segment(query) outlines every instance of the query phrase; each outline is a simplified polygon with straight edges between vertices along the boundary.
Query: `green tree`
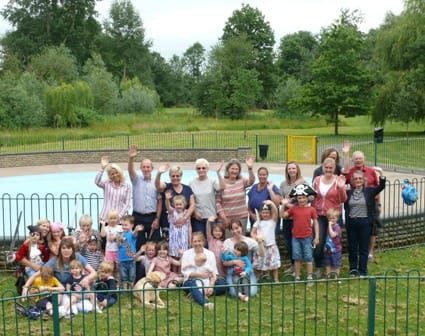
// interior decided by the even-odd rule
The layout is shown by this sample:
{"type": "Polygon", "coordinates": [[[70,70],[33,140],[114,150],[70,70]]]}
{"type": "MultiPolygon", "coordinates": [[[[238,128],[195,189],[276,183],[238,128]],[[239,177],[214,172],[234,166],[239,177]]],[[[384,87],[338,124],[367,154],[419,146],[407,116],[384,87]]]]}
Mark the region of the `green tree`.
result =
{"type": "Polygon", "coordinates": [[[78,79],[79,74],[78,73],[77,61],[69,49],[63,46],[57,47],[46,47],[39,54],[32,56],[29,67],[39,79],[47,82],[51,85],[57,85],[63,82],[70,82],[78,79]]]}
{"type": "Polygon", "coordinates": [[[0,127],[8,129],[21,129],[31,127],[42,127],[47,125],[47,120],[44,94],[46,87],[45,83],[37,79],[33,73],[25,72],[17,76],[7,71],[0,80],[0,127]]]}
{"type": "Polygon", "coordinates": [[[114,113],[113,108],[113,104],[117,98],[119,93],[118,86],[114,80],[112,74],[106,70],[104,62],[99,54],[93,54],[92,58],[88,59],[83,68],[83,80],[87,82],[92,92],[94,100],[94,109],[100,114],[110,114],[114,113]]]}
{"type": "Polygon", "coordinates": [[[301,102],[303,106],[314,114],[325,115],[334,125],[334,134],[339,135],[339,115],[354,116],[367,113],[369,106],[369,78],[362,65],[362,59],[365,50],[364,37],[358,28],[358,24],[361,20],[361,16],[355,11],[342,10],[339,19],[321,32],[320,37],[320,43],[318,47],[318,56],[313,63],[312,81],[304,87],[304,96],[301,102]]]}
{"type": "Polygon", "coordinates": [[[197,99],[197,107],[203,115],[210,116],[226,116],[232,119],[239,119],[243,118],[247,111],[254,106],[260,96],[261,90],[261,83],[258,72],[252,66],[256,52],[251,43],[243,36],[230,38],[221,44],[214,47],[210,56],[208,69],[198,88],[197,99]]]}
{"type": "Polygon", "coordinates": [[[109,71],[120,80],[127,78],[137,77],[146,85],[153,87],[151,68],[152,61],[149,50],[151,43],[145,40],[145,32],[142,21],[130,0],[117,0],[113,2],[109,11],[109,17],[104,23],[104,28],[105,34],[99,42],[102,57],[109,71]]]}
{"type": "Polygon", "coordinates": [[[280,43],[278,50],[277,67],[278,67],[280,76],[285,78],[292,77],[300,81],[304,84],[310,80],[312,71],[311,66],[315,56],[315,51],[319,43],[312,33],[304,31],[299,31],[299,32],[282,37],[280,43]]]}
{"type": "Polygon", "coordinates": [[[85,114],[89,115],[93,105],[93,97],[90,87],[85,82],[79,81],[71,83],[64,83],[58,86],[48,88],[46,92],[46,100],[47,114],[49,125],[55,127],[75,127],[86,126],[87,123],[85,114]]]}
{"type": "Polygon", "coordinates": [[[375,53],[375,58],[383,74],[383,81],[376,86],[376,99],[372,111],[372,121],[376,124],[383,125],[386,120],[399,120],[407,124],[411,121],[422,121],[425,117],[425,2],[417,0],[406,0],[405,9],[400,16],[388,15],[386,21],[380,28],[378,32],[375,53]]]}
{"type": "Polygon", "coordinates": [[[100,33],[101,27],[95,18],[96,14],[95,7],[96,0],[74,1],[14,0],[9,2],[0,12],[4,19],[8,21],[15,30],[6,33],[1,42],[7,53],[14,54],[20,61],[25,66],[32,55],[40,53],[43,48],[50,46],[58,46],[63,45],[70,49],[72,54],[76,57],[78,64],[83,64],[90,54],[94,38],[100,33]]]}
{"type": "Polygon", "coordinates": [[[274,58],[273,50],[275,42],[274,33],[270,26],[269,22],[266,22],[263,14],[256,8],[243,4],[241,9],[234,11],[232,15],[226,22],[221,39],[224,42],[230,38],[241,37],[250,42],[256,53],[252,54],[253,60],[251,67],[247,70],[255,69],[257,71],[261,85],[262,92],[259,98],[261,106],[270,106],[276,85],[274,58]]]}

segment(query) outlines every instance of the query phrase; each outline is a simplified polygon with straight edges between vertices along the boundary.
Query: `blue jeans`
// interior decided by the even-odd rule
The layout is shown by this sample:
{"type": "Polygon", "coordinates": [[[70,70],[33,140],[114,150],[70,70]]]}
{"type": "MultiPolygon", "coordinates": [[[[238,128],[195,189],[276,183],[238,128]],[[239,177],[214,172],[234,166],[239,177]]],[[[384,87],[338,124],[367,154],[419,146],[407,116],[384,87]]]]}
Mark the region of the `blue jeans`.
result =
{"type": "Polygon", "coordinates": [[[129,282],[134,283],[136,276],[136,271],[135,262],[133,261],[120,261],[119,264],[121,279],[122,282],[129,282]]]}
{"type": "MultiPolygon", "coordinates": [[[[256,295],[258,290],[257,281],[256,277],[254,273],[255,272],[251,272],[249,281],[250,285],[249,287],[250,289],[249,293],[245,293],[250,297],[252,297],[256,295]]],[[[229,286],[229,294],[234,297],[236,297],[238,293],[237,292],[237,288],[239,292],[240,291],[242,287],[236,288],[233,284],[233,276],[232,272],[228,272],[226,276],[226,281],[229,286]]]]}
{"type": "MultiPolygon", "coordinates": [[[[207,298],[206,299],[202,288],[197,286],[196,279],[189,279],[183,283],[183,287],[191,287],[189,288],[185,288],[185,292],[190,293],[194,300],[199,303],[199,304],[204,305],[209,302],[207,298]]],[[[223,287],[216,287],[215,286],[213,295],[220,295],[225,293],[227,288],[223,287]]],[[[217,278],[216,285],[220,286],[221,285],[225,285],[224,281],[217,278]]]]}
{"type": "Polygon", "coordinates": [[[368,255],[371,232],[371,224],[369,218],[347,218],[346,225],[348,246],[349,262],[350,272],[357,272],[361,275],[366,276],[368,272],[367,269],[368,255]]]}
{"type": "Polygon", "coordinates": [[[306,262],[311,262],[313,261],[312,236],[305,238],[300,238],[292,237],[292,250],[293,254],[292,256],[294,260],[302,260],[306,262]]]}

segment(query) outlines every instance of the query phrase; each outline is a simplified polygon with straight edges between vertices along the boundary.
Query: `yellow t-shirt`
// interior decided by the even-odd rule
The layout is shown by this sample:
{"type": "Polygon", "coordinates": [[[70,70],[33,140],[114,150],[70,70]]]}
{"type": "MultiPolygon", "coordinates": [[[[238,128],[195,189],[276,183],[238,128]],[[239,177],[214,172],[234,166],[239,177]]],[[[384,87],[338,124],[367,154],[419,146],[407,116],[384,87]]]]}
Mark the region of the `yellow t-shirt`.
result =
{"type": "MultiPolygon", "coordinates": [[[[61,284],[59,280],[55,277],[51,277],[48,281],[44,281],[41,276],[37,276],[34,280],[32,285],[33,289],[32,293],[36,293],[39,292],[35,289],[37,288],[46,287],[56,287],[61,286],[61,284]]],[[[34,298],[36,302],[40,300],[42,298],[47,296],[51,294],[46,295],[46,293],[41,293],[39,294],[45,294],[38,297],[34,298]]]]}

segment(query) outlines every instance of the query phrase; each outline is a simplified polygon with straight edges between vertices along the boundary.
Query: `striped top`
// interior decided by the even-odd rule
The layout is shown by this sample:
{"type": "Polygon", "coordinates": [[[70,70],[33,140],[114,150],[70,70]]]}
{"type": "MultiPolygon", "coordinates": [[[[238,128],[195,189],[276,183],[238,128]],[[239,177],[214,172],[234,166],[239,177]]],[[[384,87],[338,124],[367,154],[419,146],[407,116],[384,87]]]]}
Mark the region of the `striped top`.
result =
{"type": "Polygon", "coordinates": [[[117,187],[114,182],[108,179],[106,180],[101,180],[104,170],[105,169],[100,169],[95,179],[95,184],[104,190],[104,200],[103,207],[99,215],[99,220],[108,221],[108,214],[110,210],[114,210],[118,211],[119,215],[119,220],[128,213],[131,203],[131,189],[130,184],[122,183],[117,187]]]}
{"type": "Polygon", "coordinates": [[[248,217],[248,211],[246,201],[246,193],[245,189],[251,185],[249,179],[243,178],[239,178],[233,184],[233,180],[231,183],[228,179],[225,179],[225,189],[221,193],[217,193],[216,203],[217,209],[217,213],[224,212],[226,216],[229,220],[239,220],[248,217]]]}

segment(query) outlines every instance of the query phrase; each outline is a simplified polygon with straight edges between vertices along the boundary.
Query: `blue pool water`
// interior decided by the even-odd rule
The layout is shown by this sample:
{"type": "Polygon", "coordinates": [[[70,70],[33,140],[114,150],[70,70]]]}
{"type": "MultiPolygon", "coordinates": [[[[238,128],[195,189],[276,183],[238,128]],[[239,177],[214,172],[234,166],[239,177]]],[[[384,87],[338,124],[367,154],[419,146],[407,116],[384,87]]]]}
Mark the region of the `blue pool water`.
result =
{"type": "MultiPolygon", "coordinates": [[[[40,218],[48,218],[53,221],[60,220],[69,228],[77,228],[78,218],[83,214],[88,213],[92,215],[94,223],[98,222],[97,214],[103,203],[103,190],[97,187],[94,182],[97,171],[90,171],[86,172],[76,172],[43,174],[27,176],[0,177],[0,237],[10,237],[14,233],[19,214],[22,210],[21,223],[19,227],[19,236],[25,236],[27,225],[34,224],[40,218]]],[[[185,170],[183,174],[182,183],[187,184],[197,176],[196,170],[185,170]]],[[[277,174],[270,174],[268,179],[278,186],[285,177],[277,174]]],[[[162,174],[162,181],[169,182],[168,174],[162,174]]],[[[216,178],[215,173],[210,171],[211,178],[216,178]]],[[[129,184],[130,180],[126,172],[126,179],[129,184]]],[[[107,179],[106,171],[102,178],[107,179]]],[[[155,170],[152,176],[156,176],[155,170]]]]}
{"type": "MultiPolygon", "coordinates": [[[[45,174],[26,176],[4,177],[0,178],[0,195],[7,193],[13,196],[21,193],[26,197],[36,194],[43,196],[47,194],[51,194],[57,198],[62,194],[67,194],[74,197],[77,194],[82,194],[85,198],[94,193],[102,195],[102,190],[93,183],[97,172],[76,172],[74,173],[61,173],[45,174]]],[[[192,170],[185,170],[182,179],[182,183],[187,184],[197,176],[196,171],[192,170]]],[[[283,179],[283,176],[275,174],[270,174],[268,179],[278,186],[279,186],[283,179]]],[[[162,174],[162,181],[169,181],[168,174],[162,174]]],[[[126,172],[126,181],[130,184],[130,180],[126,172]]],[[[215,174],[211,172],[210,176],[216,178],[215,174]]],[[[107,175],[105,171],[103,178],[106,179],[107,175]]],[[[154,171],[152,176],[156,176],[156,171],[154,171]]]]}

